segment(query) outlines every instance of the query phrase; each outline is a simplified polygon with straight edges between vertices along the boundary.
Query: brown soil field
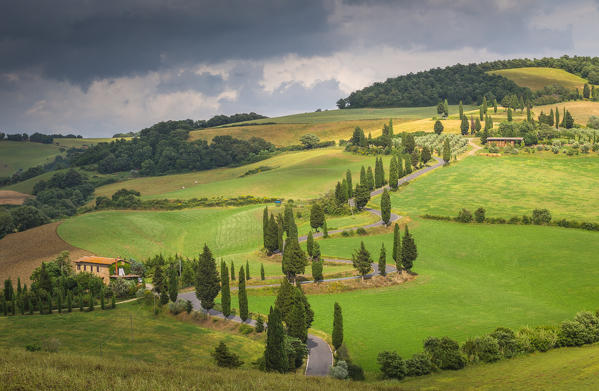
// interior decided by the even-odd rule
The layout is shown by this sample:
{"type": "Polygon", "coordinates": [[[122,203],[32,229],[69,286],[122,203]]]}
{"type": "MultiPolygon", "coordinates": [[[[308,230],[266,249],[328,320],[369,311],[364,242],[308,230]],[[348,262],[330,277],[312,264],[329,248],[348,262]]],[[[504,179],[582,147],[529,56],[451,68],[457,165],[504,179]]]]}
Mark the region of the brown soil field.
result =
{"type": "Polygon", "coordinates": [[[16,233],[10,234],[0,240],[0,281],[3,281],[9,277],[15,282],[19,276],[22,283],[30,284],[29,275],[43,262],[52,260],[63,251],[69,251],[72,261],[84,256],[93,254],[87,251],[71,246],[57,235],[56,228],[61,223],[51,223],[25,231],[16,233]]]}
{"type": "Polygon", "coordinates": [[[26,199],[33,197],[27,194],[20,193],[15,191],[7,190],[0,190],[0,205],[22,205],[26,199]]]}

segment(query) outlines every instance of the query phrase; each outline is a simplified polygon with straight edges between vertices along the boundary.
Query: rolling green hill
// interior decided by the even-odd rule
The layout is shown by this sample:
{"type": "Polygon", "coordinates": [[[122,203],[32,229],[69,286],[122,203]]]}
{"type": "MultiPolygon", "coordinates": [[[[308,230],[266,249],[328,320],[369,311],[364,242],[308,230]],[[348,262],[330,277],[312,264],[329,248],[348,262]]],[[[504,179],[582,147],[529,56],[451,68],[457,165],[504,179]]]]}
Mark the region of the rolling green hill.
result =
{"type": "Polygon", "coordinates": [[[574,89],[578,88],[581,92],[585,83],[589,82],[585,79],[562,69],[542,67],[526,67],[522,68],[506,69],[491,71],[488,73],[502,76],[513,81],[520,86],[529,88],[534,91],[542,89],[546,86],[555,84],[560,85],[569,89],[574,89]]]}
{"type": "Polygon", "coordinates": [[[45,144],[28,142],[8,141],[0,141],[0,177],[10,176],[19,170],[24,170],[42,164],[51,162],[56,156],[62,153],[57,146],[50,144],[45,144]]]}

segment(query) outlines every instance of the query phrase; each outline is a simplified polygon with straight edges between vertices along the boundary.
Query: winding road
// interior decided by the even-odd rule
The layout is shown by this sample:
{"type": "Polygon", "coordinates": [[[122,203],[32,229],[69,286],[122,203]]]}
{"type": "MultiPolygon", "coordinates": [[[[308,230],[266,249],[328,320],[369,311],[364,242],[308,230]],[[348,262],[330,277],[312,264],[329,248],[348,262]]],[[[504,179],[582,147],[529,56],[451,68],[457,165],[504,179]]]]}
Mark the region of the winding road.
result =
{"type": "MultiPolygon", "coordinates": [[[[325,340],[312,334],[308,334],[307,345],[309,351],[305,374],[307,376],[327,376],[329,372],[329,368],[333,365],[333,354],[330,346],[325,340]]],[[[432,157],[437,161],[434,165],[426,167],[407,176],[401,178],[398,182],[400,186],[445,164],[444,160],[437,157],[432,157]]],[[[223,313],[212,309],[207,312],[211,316],[255,326],[255,320],[249,319],[244,322],[237,316],[233,316],[225,317],[223,313]]],[[[201,303],[194,292],[179,293],[179,297],[192,303],[194,310],[202,310],[201,303]]],[[[326,279],[321,282],[329,282],[362,278],[359,276],[346,277],[326,279]]],[[[365,276],[368,278],[379,274],[378,263],[372,263],[373,272],[365,276]]],[[[352,260],[336,259],[322,259],[326,262],[347,263],[352,263],[352,260]]],[[[360,227],[366,229],[384,225],[382,220],[374,223],[360,227]]],[[[271,285],[262,285],[246,286],[246,289],[252,289],[277,286],[280,284],[273,284],[271,285]]],[[[372,197],[381,194],[385,188],[389,189],[389,185],[370,192],[372,197]]],[[[401,216],[391,213],[390,224],[398,220],[401,216]]],[[[364,209],[380,217],[381,211],[369,208],[364,209]]],[[[396,268],[391,265],[387,265],[386,270],[387,273],[395,272],[396,268]]],[[[343,229],[334,230],[327,232],[330,234],[341,233],[343,229]]],[[[314,238],[322,237],[322,232],[313,234],[314,238]]],[[[307,236],[298,237],[300,242],[307,240],[307,236]]],[[[301,284],[313,283],[313,281],[303,281],[301,284]]]]}

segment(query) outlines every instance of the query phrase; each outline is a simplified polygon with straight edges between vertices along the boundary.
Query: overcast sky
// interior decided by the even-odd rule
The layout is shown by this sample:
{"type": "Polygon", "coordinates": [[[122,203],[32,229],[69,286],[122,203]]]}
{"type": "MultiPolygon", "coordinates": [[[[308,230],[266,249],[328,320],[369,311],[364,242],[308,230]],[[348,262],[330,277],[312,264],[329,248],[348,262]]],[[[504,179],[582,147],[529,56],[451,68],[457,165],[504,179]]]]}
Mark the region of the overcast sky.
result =
{"type": "Polygon", "coordinates": [[[102,0],[22,0],[9,2],[2,0],[0,4],[0,130],[6,132],[76,132],[85,136],[110,136],[116,132],[136,130],[166,119],[207,119],[214,115],[252,111],[269,116],[334,108],[336,100],[375,81],[433,67],[505,58],[574,55],[599,56],[599,0],[568,1],[502,0],[497,1],[441,0],[398,1],[384,0],[297,0],[206,1],[200,0],[102,0]]]}

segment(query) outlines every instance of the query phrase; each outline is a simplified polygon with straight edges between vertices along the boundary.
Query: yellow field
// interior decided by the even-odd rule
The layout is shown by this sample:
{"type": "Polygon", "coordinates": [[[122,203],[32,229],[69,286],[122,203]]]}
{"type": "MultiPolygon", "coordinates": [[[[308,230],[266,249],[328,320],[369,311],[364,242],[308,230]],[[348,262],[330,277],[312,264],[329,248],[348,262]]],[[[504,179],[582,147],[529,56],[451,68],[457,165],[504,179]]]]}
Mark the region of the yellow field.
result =
{"type": "Polygon", "coordinates": [[[502,76],[513,81],[520,86],[529,88],[532,90],[539,90],[551,84],[557,84],[573,90],[577,88],[581,91],[587,80],[561,69],[541,67],[527,67],[523,68],[506,69],[487,72],[502,76]]]}
{"type": "Polygon", "coordinates": [[[590,116],[599,116],[599,102],[583,101],[569,101],[571,102],[566,102],[550,105],[534,107],[533,110],[535,114],[535,118],[543,111],[547,114],[552,109],[559,108],[561,117],[564,106],[572,115],[576,123],[585,126],[590,116]]]}

